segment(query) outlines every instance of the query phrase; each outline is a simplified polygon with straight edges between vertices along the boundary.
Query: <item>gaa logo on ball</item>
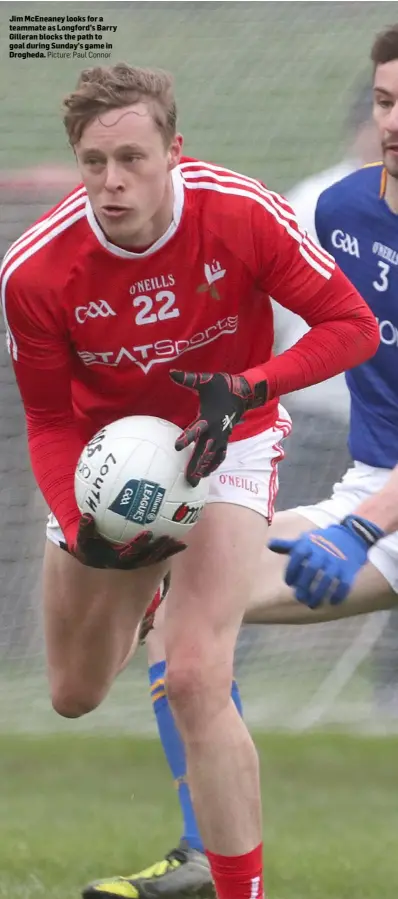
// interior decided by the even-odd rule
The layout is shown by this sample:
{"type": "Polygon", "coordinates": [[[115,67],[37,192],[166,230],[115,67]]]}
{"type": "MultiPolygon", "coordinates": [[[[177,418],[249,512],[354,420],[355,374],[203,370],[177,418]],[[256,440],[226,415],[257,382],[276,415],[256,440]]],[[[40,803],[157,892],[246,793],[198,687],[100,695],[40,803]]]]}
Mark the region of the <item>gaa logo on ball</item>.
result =
{"type": "Polygon", "coordinates": [[[143,528],[146,525],[154,522],[158,514],[166,492],[160,485],[150,481],[144,480],[130,479],[125,485],[119,494],[109,507],[111,511],[127,519],[142,525],[143,528]]]}
{"type": "Polygon", "coordinates": [[[92,437],[84,449],[77,464],[75,475],[75,494],[80,512],[93,514],[99,534],[113,543],[122,544],[132,539],[143,530],[151,530],[155,537],[166,535],[181,539],[197,521],[206,502],[209,488],[209,479],[203,479],[195,489],[189,485],[185,477],[185,471],[192,452],[192,446],[179,452],[175,451],[175,442],[180,433],[180,428],[162,419],[148,416],[131,416],[116,421],[104,427],[92,437]]]}

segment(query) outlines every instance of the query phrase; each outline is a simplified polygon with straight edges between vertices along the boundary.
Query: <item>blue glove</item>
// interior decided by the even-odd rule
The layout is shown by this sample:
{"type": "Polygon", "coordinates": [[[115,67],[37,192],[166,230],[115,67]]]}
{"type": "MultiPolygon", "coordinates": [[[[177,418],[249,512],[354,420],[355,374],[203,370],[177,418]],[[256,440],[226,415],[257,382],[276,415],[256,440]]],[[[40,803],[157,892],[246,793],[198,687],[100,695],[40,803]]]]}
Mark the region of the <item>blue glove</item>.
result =
{"type": "Polygon", "coordinates": [[[285,583],[294,588],[296,598],[313,610],[325,601],[333,605],[341,603],[347,596],[359,570],[366,563],[369,549],[386,534],[372,522],[358,516],[349,515],[339,524],[304,533],[297,540],[272,539],[268,545],[273,552],[290,555],[285,574],[285,583]]]}

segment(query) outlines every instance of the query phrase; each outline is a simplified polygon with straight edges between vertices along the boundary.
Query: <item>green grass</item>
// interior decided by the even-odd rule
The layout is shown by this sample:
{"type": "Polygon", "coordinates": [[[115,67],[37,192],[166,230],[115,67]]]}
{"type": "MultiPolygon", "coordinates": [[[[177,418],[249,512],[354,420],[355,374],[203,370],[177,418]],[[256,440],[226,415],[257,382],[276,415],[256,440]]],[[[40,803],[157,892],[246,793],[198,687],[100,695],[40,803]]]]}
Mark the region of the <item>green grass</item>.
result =
{"type": "MultiPolygon", "coordinates": [[[[40,738],[0,738],[1,813],[0,818],[0,897],[68,899],[79,895],[79,887],[93,877],[131,871],[157,858],[179,838],[180,825],[177,801],[158,742],[114,738],[56,736],[40,738]]],[[[332,736],[272,737],[258,737],[262,768],[265,831],[266,877],[270,899],[394,899],[398,893],[398,868],[395,857],[398,828],[398,740],[332,736]]]]}

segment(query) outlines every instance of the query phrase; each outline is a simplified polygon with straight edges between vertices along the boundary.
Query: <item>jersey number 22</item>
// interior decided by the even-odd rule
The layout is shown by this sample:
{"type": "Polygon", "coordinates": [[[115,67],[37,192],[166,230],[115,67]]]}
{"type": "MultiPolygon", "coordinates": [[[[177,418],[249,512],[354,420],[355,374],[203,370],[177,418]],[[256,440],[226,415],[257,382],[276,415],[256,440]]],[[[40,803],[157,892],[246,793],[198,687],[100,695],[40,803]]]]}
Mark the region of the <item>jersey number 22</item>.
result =
{"type": "Polygon", "coordinates": [[[174,292],[167,290],[161,290],[156,293],[154,299],[146,295],[140,295],[134,298],[133,305],[135,308],[142,307],[137,313],[135,321],[137,325],[144,325],[179,317],[180,313],[178,308],[175,305],[176,298],[174,292]],[[153,311],[155,304],[159,304],[158,308],[153,311]]]}

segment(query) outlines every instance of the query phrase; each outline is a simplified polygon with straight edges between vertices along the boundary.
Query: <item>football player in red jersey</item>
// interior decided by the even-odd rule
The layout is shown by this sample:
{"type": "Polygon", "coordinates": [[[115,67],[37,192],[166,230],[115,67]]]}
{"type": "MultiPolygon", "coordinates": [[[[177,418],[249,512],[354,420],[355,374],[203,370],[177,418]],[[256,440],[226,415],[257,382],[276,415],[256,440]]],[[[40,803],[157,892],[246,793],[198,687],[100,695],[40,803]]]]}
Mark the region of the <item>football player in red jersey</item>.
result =
{"type": "Polygon", "coordinates": [[[40,220],[9,249],[2,268],[2,297],[10,351],[25,411],[33,472],[51,510],[44,561],[44,609],[49,678],[54,708],[63,716],[78,717],[98,706],[125,660],[142,617],[164,575],[171,569],[172,585],[166,606],[167,693],[184,742],[195,809],[219,899],[261,899],[263,893],[260,795],[257,754],[249,734],[230,697],[234,645],[264,546],[276,488],[280,441],[291,427],[277,396],[323,380],[372,356],[379,342],[375,317],[330,256],[301,231],[288,203],[256,180],[207,163],[182,158],[182,138],[176,131],[176,110],[171,81],[166,74],[122,65],[84,70],[75,91],[65,100],[65,125],[84,183],[40,220]],[[192,445],[193,451],[186,478],[192,483],[210,476],[210,498],[202,517],[188,536],[186,548],[168,539],[153,541],[147,532],[125,547],[115,549],[96,535],[93,521],[79,515],[73,491],[74,468],[84,444],[101,426],[128,414],[157,415],[175,422],[183,430],[177,446],[192,445]],[[273,328],[270,296],[302,316],[312,328],[293,348],[272,359],[273,328]]]}

